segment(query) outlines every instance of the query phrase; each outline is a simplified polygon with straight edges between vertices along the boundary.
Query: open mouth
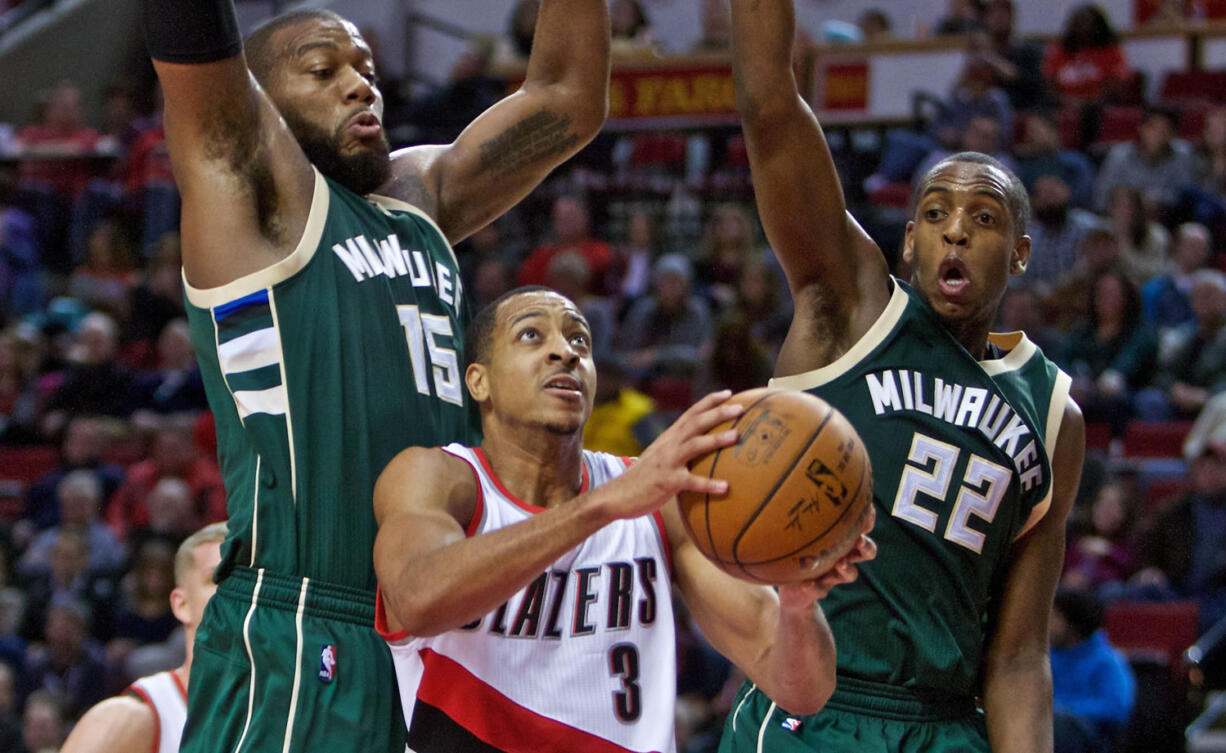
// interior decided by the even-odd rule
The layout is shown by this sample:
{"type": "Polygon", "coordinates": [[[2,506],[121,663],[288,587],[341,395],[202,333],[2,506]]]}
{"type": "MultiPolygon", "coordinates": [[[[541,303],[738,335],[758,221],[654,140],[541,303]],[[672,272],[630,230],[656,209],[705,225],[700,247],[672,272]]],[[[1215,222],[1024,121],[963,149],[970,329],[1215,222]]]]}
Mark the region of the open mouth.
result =
{"type": "Polygon", "coordinates": [[[365,138],[377,136],[381,133],[382,127],[378,118],[372,112],[363,112],[352,118],[348,126],[348,130],[361,138],[365,138]]]}
{"type": "Polygon", "coordinates": [[[546,390],[568,397],[578,397],[582,395],[582,386],[578,379],[569,375],[556,375],[548,380],[544,386],[546,390]]]}
{"type": "Polygon", "coordinates": [[[938,286],[943,294],[948,297],[959,297],[969,288],[970,280],[965,265],[961,260],[954,258],[948,258],[942,262],[938,272],[938,286]]]}

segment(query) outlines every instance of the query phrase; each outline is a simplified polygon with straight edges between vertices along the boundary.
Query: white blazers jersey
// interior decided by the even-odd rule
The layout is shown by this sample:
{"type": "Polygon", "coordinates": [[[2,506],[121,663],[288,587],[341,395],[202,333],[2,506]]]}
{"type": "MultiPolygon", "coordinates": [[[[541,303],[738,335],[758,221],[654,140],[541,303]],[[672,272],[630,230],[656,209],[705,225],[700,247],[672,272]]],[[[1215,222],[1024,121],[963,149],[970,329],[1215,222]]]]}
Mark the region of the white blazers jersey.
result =
{"type": "MultiPolygon", "coordinates": [[[[376,602],[376,626],[391,647],[413,753],[670,753],[674,750],[674,707],[676,690],[675,639],[667,542],[659,513],[607,525],[553,563],[551,567],[492,612],[462,627],[428,639],[389,633],[381,599],[376,602]]],[[[478,480],[478,500],[467,534],[473,536],[511,526],[543,510],[514,498],[494,475],[482,451],[452,443],[443,450],[468,462],[478,480]]],[[[608,454],[583,451],[583,491],[622,474],[628,461],[608,454]]]]}
{"type": "Polygon", "coordinates": [[[127,688],[127,692],[135,693],[146,705],[151,707],[155,714],[155,735],[152,753],[178,753],[182,733],[186,718],[186,690],[176,674],[166,671],[138,679],[127,688]]]}

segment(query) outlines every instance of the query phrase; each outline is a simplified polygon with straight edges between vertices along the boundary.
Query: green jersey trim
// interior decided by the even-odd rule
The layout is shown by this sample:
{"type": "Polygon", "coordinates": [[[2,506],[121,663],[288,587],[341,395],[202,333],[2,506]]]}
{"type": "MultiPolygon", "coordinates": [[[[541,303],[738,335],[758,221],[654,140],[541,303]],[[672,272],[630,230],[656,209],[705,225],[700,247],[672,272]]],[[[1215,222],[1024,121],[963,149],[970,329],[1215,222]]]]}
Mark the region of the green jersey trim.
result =
{"type": "Polygon", "coordinates": [[[317,169],[313,168],[314,178],[313,198],[303,234],[295,248],[288,256],[265,268],[244,276],[224,285],[211,288],[197,288],[191,285],[184,273],[183,278],[187,300],[199,308],[209,309],[271,287],[290,278],[306,267],[314,255],[322,237],[329,209],[330,194],[326,180],[317,169]]]}
{"type": "Polygon", "coordinates": [[[769,381],[769,386],[788,389],[806,390],[818,387],[833,381],[847,372],[865,358],[882,343],[899,322],[907,306],[908,296],[901,285],[894,284],[891,297],[886,307],[866,333],[846,352],[830,363],[815,370],[774,378],[769,381]]]}
{"type": "Polygon", "coordinates": [[[418,207],[405,201],[386,196],[375,194],[371,194],[366,197],[369,201],[385,211],[400,211],[412,214],[427,222],[439,235],[444,241],[451,258],[457,269],[460,265],[456,257],[449,238],[437,223],[435,219],[418,207]]]}

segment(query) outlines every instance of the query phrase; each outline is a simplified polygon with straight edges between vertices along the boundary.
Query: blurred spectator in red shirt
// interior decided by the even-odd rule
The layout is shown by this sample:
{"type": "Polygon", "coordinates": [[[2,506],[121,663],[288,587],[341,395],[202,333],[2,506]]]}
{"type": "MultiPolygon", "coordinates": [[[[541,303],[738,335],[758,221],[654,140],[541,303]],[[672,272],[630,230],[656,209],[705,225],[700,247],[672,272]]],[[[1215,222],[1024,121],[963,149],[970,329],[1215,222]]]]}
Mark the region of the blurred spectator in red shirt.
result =
{"type": "Polygon", "coordinates": [[[1111,97],[1132,75],[1115,32],[1101,9],[1093,5],[1087,4],[1076,7],[1068,17],[1063,37],[1049,44],[1042,63],[1043,76],[1062,98],[1083,101],[1102,101],[1111,97]]]}
{"type": "Polygon", "coordinates": [[[148,499],[159,481],[165,478],[177,478],[185,482],[190,490],[195,512],[202,524],[221,521],[226,517],[223,481],[215,459],[203,454],[194,442],[193,423],[175,418],[167,420],[155,435],[152,456],[131,466],[124,483],[115,495],[108,512],[108,522],[114,532],[123,539],[127,539],[135,528],[148,528],[151,522],[148,499]]]}
{"type": "Polygon", "coordinates": [[[1061,586],[1095,591],[1109,583],[1124,583],[1137,568],[1139,545],[1134,529],[1140,506],[1125,484],[1113,481],[1101,486],[1091,506],[1087,531],[1071,536],[1066,556],[1061,586]]]}
{"type": "Polygon", "coordinates": [[[588,262],[591,275],[589,290],[597,295],[604,294],[604,279],[612,259],[612,251],[609,244],[591,236],[589,211],[576,196],[566,195],[555,199],[551,215],[553,243],[537,248],[524,262],[519,271],[518,285],[546,285],[549,263],[556,256],[567,251],[576,251],[588,262]]]}
{"type": "MultiPolygon", "coordinates": [[[[18,131],[17,138],[27,155],[88,155],[96,150],[100,136],[97,130],[84,124],[80,90],[73,82],[63,81],[48,93],[43,122],[27,126],[18,131]]],[[[36,186],[49,189],[64,197],[71,198],[81,190],[93,174],[92,166],[86,161],[71,158],[59,159],[22,159],[19,164],[19,179],[23,188],[36,186]]]]}

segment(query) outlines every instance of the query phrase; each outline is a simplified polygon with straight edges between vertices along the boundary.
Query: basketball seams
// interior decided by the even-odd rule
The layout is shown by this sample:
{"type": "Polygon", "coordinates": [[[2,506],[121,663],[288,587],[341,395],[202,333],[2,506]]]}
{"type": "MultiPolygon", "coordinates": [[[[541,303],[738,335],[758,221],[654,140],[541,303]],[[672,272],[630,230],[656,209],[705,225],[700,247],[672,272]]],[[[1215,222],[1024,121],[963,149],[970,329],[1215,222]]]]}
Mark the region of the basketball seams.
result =
{"type": "MultiPolygon", "coordinates": [[[[705,526],[708,537],[708,549],[711,558],[722,563],[725,561],[718,554],[710,524],[710,492],[704,495],[703,513],[705,526]]],[[[735,429],[743,418],[747,416],[754,407],[778,393],[774,392],[767,392],[744,408],[740,416],[736,418],[728,428],[735,429]]],[[[713,479],[722,451],[729,448],[720,448],[715,451],[708,473],[708,478],[713,479]]],[[[738,437],[738,443],[732,447],[738,447],[741,443],[738,437]]],[[[735,543],[732,554],[735,558],[735,543]]]]}
{"type": "Polygon", "coordinates": [[[763,498],[756,510],[745,520],[733,542],[732,549],[732,555],[735,561],[724,564],[735,564],[748,575],[756,580],[762,581],[745,569],[745,563],[736,558],[739,544],[747,531],[770,503],[780,488],[788,479],[798,464],[829,422],[834,412],[833,406],[827,405],[827,412],[818,426],[805,444],[801,448],[785,471],[780,474],[775,484],[763,498]]]}
{"type": "MultiPolygon", "coordinates": [[[[736,564],[752,566],[771,564],[789,558],[806,549],[839,525],[849,512],[854,508],[855,504],[849,504],[831,524],[819,534],[815,536],[803,545],[788,553],[766,560],[747,562],[738,562],[736,564]]],[[[848,498],[853,501],[859,498],[859,492],[863,488],[865,475],[869,475],[867,465],[862,465],[859,483],[854,494],[848,498]]],[[[872,505],[874,501],[870,499],[867,504],[872,505]]]]}

